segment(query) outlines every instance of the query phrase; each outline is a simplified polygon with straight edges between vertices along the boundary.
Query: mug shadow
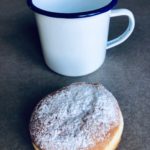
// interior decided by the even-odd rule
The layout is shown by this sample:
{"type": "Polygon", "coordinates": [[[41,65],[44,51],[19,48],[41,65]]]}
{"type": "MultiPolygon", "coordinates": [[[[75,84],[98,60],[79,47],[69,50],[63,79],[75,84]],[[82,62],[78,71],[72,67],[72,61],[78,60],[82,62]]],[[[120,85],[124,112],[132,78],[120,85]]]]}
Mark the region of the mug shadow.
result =
{"type": "Polygon", "coordinates": [[[42,52],[42,50],[39,37],[35,19],[33,16],[25,15],[21,15],[16,18],[16,23],[14,23],[11,27],[10,31],[5,35],[3,35],[3,42],[4,42],[11,47],[17,57],[23,58],[30,63],[34,64],[35,66],[40,67],[43,69],[47,69],[47,67],[45,64],[42,52]]]}

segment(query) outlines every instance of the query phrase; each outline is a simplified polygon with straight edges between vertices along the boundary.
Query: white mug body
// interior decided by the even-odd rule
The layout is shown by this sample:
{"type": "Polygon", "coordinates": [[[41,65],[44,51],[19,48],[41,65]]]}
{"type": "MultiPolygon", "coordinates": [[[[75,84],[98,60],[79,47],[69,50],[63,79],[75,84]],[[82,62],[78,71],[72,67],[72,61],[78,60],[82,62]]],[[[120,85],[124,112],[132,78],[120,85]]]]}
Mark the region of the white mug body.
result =
{"type": "Polygon", "coordinates": [[[113,47],[118,45],[125,41],[131,34],[135,26],[135,21],[132,12],[126,9],[121,9],[111,10],[117,4],[117,0],[100,0],[102,1],[94,0],[87,0],[86,2],[83,0],[77,0],[73,1],[69,0],[27,0],[29,6],[35,13],[41,41],[44,56],[46,64],[54,71],[62,75],[69,76],[81,76],[89,74],[93,72],[99,68],[103,63],[105,59],[106,54],[106,50],[113,47]],[[108,42],[108,35],[110,20],[111,17],[116,17],[118,16],[127,16],[129,19],[129,24],[126,30],[123,34],[116,38],[108,42]]]}
{"type": "Polygon", "coordinates": [[[108,35],[110,16],[109,17],[110,11],[108,11],[102,14],[90,17],[71,19],[61,18],[57,18],[46,16],[36,13],[36,18],[38,26],[41,42],[43,48],[43,52],[46,64],[54,71],[60,74],[68,76],[81,76],[89,74],[93,72],[99,68],[103,63],[105,58],[108,35]]]}

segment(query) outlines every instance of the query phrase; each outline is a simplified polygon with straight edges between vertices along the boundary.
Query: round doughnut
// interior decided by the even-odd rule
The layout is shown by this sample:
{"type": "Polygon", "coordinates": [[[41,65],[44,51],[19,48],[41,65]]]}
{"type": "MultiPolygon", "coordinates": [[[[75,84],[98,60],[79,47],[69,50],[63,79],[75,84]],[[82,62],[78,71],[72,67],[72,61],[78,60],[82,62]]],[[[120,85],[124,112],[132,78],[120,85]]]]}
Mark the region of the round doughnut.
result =
{"type": "Polygon", "coordinates": [[[123,130],[123,126],[124,126],[122,114],[117,101],[114,96],[99,83],[95,84],[81,83],[74,83],[57,91],[52,93],[40,101],[33,111],[30,122],[30,132],[33,145],[36,150],[115,150],[119,144],[123,130]]]}

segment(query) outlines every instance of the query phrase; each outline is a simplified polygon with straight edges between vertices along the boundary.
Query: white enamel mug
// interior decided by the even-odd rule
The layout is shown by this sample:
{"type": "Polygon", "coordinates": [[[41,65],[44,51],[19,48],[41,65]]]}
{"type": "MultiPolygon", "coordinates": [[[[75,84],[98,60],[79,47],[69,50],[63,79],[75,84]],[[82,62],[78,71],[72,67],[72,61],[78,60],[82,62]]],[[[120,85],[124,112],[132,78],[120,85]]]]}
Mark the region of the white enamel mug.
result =
{"type": "Polygon", "coordinates": [[[39,31],[41,42],[43,48],[43,52],[46,63],[52,70],[62,75],[71,76],[81,76],[89,74],[95,71],[103,64],[106,54],[106,50],[124,42],[131,34],[135,26],[135,21],[132,12],[126,9],[119,9],[111,10],[116,4],[118,0],[54,0],[28,0],[28,5],[35,13],[39,31]],[[110,19],[112,17],[116,17],[118,16],[127,16],[129,19],[129,24],[125,32],[121,35],[115,39],[108,41],[108,35],[110,19]]]}

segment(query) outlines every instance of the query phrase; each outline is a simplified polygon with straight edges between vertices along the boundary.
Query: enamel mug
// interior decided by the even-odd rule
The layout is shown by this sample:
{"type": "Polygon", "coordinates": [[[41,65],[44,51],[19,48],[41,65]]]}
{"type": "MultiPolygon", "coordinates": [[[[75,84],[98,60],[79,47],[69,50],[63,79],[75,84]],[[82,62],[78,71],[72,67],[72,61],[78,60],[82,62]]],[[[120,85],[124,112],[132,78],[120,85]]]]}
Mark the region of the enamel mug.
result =
{"type": "Polygon", "coordinates": [[[55,72],[67,76],[73,76],[73,77],[86,75],[91,73],[97,70],[103,63],[105,59],[107,49],[109,49],[120,44],[126,40],[131,34],[135,26],[135,21],[132,12],[127,9],[119,9],[111,10],[117,4],[117,0],[28,0],[28,5],[35,13],[41,41],[44,56],[46,64],[55,72]],[[123,34],[116,38],[108,42],[108,35],[110,20],[110,18],[118,16],[127,16],[129,19],[129,24],[126,30],[123,34]]]}

